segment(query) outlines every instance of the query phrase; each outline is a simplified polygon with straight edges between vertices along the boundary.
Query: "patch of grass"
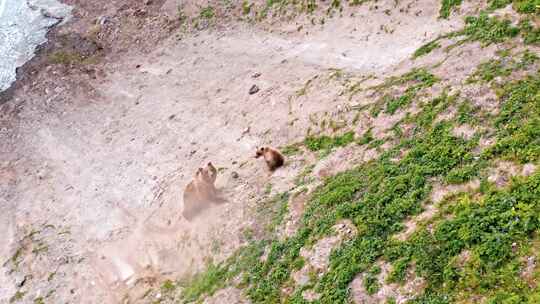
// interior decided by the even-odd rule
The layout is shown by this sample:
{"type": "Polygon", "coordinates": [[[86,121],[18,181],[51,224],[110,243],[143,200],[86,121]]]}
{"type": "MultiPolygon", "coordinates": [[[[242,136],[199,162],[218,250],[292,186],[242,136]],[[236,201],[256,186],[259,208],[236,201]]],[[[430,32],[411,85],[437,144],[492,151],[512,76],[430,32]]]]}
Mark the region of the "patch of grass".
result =
{"type": "Polygon", "coordinates": [[[494,43],[499,43],[505,41],[506,39],[516,37],[519,33],[519,28],[512,26],[510,20],[501,20],[496,17],[489,17],[486,13],[482,12],[478,17],[470,16],[465,19],[466,26],[460,34],[465,35],[469,41],[479,41],[486,45],[494,43]]]}
{"type": "Polygon", "coordinates": [[[300,186],[301,186],[310,182],[311,181],[308,177],[313,171],[315,165],[309,165],[304,168],[304,169],[295,179],[295,185],[300,186]]]}
{"type": "Polygon", "coordinates": [[[512,72],[529,68],[538,60],[538,56],[527,50],[522,55],[521,61],[517,62],[513,58],[505,57],[497,59],[492,59],[479,65],[476,71],[467,79],[467,83],[486,82],[490,82],[496,78],[502,77],[503,78],[510,76],[512,72]]]}
{"type": "Polygon", "coordinates": [[[264,194],[269,195],[271,193],[272,189],[272,185],[273,184],[269,183],[267,184],[266,184],[264,192],[264,194]]]}
{"type": "Polygon", "coordinates": [[[209,20],[214,18],[215,16],[215,10],[212,6],[208,6],[203,8],[202,8],[200,12],[199,13],[199,17],[205,19],[209,20]]]}
{"type": "Polygon", "coordinates": [[[532,14],[540,12],[540,3],[536,0],[489,0],[489,9],[492,10],[503,8],[510,4],[513,4],[513,8],[518,12],[524,14],[532,14]]]}
{"type": "Polygon", "coordinates": [[[530,21],[531,20],[525,19],[520,22],[519,27],[521,31],[523,39],[524,39],[524,43],[530,45],[540,45],[540,28],[534,28],[530,21]]]}
{"type": "Polygon", "coordinates": [[[517,64],[517,68],[520,69],[525,69],[530,67],[537,62],[540,58],[538,55],[528,50],[527,50],[523,53],[521,61],[517,64]]]}
{"type": "Polygon", "coordinates": [[[364,278],[363,284],[368,294],[372,295],[378,291],[380,287],[380,285],[378,281],[378,275],[380,274],[381,270],[379,266],[373,266],[366,274],[364,278]]]}
{"type": "Polygon", "coordinates": [[[18,302],[23,299],[26,293],[26,292],[17,291],[14,295],[10,298],[9,303],[14,303],[18,302]]]}
{"type": "Polygon", "coordinates": [[[301,144],[297,143],[293,144],[291,144],[286,146],[281,149],[281,153],[286,156],[292,156],[298,154],[302,152],[301,148],[301,144]]]}
{"type": "MultiPolygon", "coordinates": [[[[211,296],[218,290],[223,287],[232,279],[238,275],[252,269],[260,262],[260,258],[264,252],[267,242],[263,241],[261,242],[253,242],[246,246],[241,248],[232,256],[224,262],[216,265],[212,263],[208,264],[205,270],[198,274],[179,281],[178,284],[184,288],[179,300],[183,303],[189,303],[196,302],[204,296],[211,296]]],[[[245,285],[247,278],[243,278],[241,284],[245,285]]]]}
{"type": "Polygon", "coordinates": [[[482,110],[478,107],[474,107],[470,104],[473,102],[466,100],[465,101],[459,104],[457,114],[456,120],[460,125],[467,124],[472,125],[476,124],[477,120],[475,114],[482,110]]]}
{"type": "Polygon", "coordinates": [[[265,231],[270,234],[275,232],[276,228],[281,224],[284,218],[288,211],[289,193],[282,193],[271,198],[258,203],[256,212],[259,219],[259,222],[265,224],[265,231]]]}
{"type": "Polygon", "coordinates": [[[90,64],[94,63],[95,59],[91,57],[86,57],[82,55],[75,52],[57,51],[49,55],[49,61],[54,64],[71,65],[77,65],[90,64]]]}
{"type": "MultiPolygon", "coordinates": [[[[489,17],[487,13],[483,11],[477,16],[469,16],[465,18],[465,27],[461,30],[449,33],[441,36],[426,44],[416,51],[415,54],[422,54],[429,53],[431,48],[438,43],[438,41],[445,38],[460,37],[465,37],[464,39],[446,48],[448,50],[461,44],[474,41],[480,41],[484,47],[485,46],[496,43],[500,43],[512,38],[517,37],[526,24],[522,24],[522,26],[518,27],[513,26],[510,20],[500,19],[497,17],[489,17]]],[[[530,41],[535,40],[534,36],[531,36],[530,41]]],[[[533,31],[531,27],[527,27],[529,31],[533,31]]]]}
{"type": "Polygon", "coordinates": [[[488,299],[487,303],[507,303],[501,299],[515,298],[517,302],[508,303],[528,303],[527,298],[533,291],[520,277],[519,253],[513,249],[514,244],[521,244],[535,233],[540,226],[536,214],[540,209],[540,205],[535,197],[540,196],[540,173],[530,178],[516,180],[508,189],[491,190],[478,199],[469,194],[462,194],[453,199],[445,211],[449,216],[433,224],[432,232],[428,232],[428,227],[424,227],[415,233],[408,241],[395,243],[386,250],[385,257],[397,263],[406,260],[416,265],[416,273],[427,280],[429,292],[419,299],[429,296],[440,299],[446,299],[446,303],[452,303],[460,298],[464,300],[471,296],[483,295],[488,299]],[[456,259],[465,249],[471,253],[469,258],[459,264],[456,259]]]}
{"type": "Polygon", "coordinates": [[[362,136],[362,137],[357,140],[357,142],[359,145],[363,145],[371,143],[375,138],[374,137],[372,133],[372,129],[368,129],[362,136]]]}
{"type": "Polygon", "coordinates": [[[524,14],[536,14],[540,13],[540,2],[537,0],[513,0],[513,5],[516,10],[517,11],[524,14]]]}
{"type": "Polygon", "coordinates": [[[174,282],[170,280],[166,280],[161,286],[161,290],[165,293],[169,293],[173,292],[176,288],[176,286],[174,282]]]}
{"type": "Polygon", "coordinates": [[[305,139],[304,143],[307,148],[312,151],[319,151],[324,150],[328,151],[333,149],[333,148],[345,146],[354,141],[355,135],[353,131],[349,131],[339,136],[330,137],[325,135],[317,137],[313,136],[310,136],[305,139]]]}
{"type": "Polygon", "coordinates": [[[442,0],[442,2],[440,12],[440,17],[446,19],[450,16],[451,11],[456,7],[462,4],[462,0],[442,0]]]}
{"type": "Polygon", "coordinates": [[[408,73],[392,80],[388,83],[382,85],[386,87],[413,82],[405,91],[404,94],[398,97],[393,97],[389,95],[385,95],[378,103],[376,103],[372,109],[372,115],[376,117],[382,109],[381,104],[385,104],[385,113],[393,115],[397,110],[410,105],[421,89],[433,86],[439,79],[424,69],[416,69],[408,73]]]}
{"type": "Polygon", "coordinates": [[[432,85],[439,80],[425,68],[417,68],[410,71],[400,76],[396,77],[391,77],[382,84],[377,86],[372,87],[371,89],[383,89],[388,88],[393,86],[402,85],[413,81],[422,84],[426,86],[432,85]]]}
{"type": "Polygon", "coordinates": [[[250,14],[252,6],[253,6],[253,4],[248,2],[249,1],[243,1],[242,4],[242,9],[243,15],[247,15],[250,14]]]}
{"type": "Polygon", "coordinates": [[[501,156],[505,158],[515,160],[522,163],[535,162],[540,159],[540,74],[535,76],[530,76],[525,79],[507,84],[502,90],[500,94],[503,101],[501,111],[495,122],[497,130],[497,143],[485,153],[491,156],[501,156]]]}
{"type": "Polygon", "coordinates": [[[481,81],[484,82],[489,82],[498,77],[506,77],[511,74],[512,70],[504,60],[498,59],[493,59],[486,62],[480,64],[475,72],[468,78],[467,82],[472,83],[481,81]]]}
{"type": "Polygon", "coordinates": [[[438,42],[438,41],[434,40],[436,41],[432,41],[423,45],[413,53],[413,59],[415,59],[417,58],[425,55],[428,54],[435,49],[440,48],[441,46],[438,42]]]}
{"type": "Polygon", "coordinates": [[[45,304],[44,298],[42,297],[38,297],[34,299],[34,303],[37,304],[45,304]]]}

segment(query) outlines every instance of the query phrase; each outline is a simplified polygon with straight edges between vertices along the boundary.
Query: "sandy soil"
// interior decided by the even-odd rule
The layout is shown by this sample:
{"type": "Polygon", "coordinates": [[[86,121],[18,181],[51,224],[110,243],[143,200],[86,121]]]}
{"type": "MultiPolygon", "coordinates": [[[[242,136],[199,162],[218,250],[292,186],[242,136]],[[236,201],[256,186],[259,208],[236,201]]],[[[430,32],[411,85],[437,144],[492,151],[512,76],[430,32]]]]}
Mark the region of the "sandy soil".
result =
{"type": "MultiPolygon", "coordinates": [[[[455,15],[449,21],[437,20],[439,4],[428,0],[406,1],[396,6],[393,0],[356,8],[355,16],[343,16],[327,20],[324,26],[306,24],[299,32],[294,21],[255,25],[232,21],[203,30],[180,34],[178,21],[173,19],[178,3],[174,1],[149,1],[148,5],[126,1],[110,1],[102,5],[73,0],[65,2],[75,6],[75,19],[51,34],[51,43],[24,69],[16,86],[3,96],[4,103],[0,107],[0,229],[5,239],[0,245],[0,257],[5,260],[0,273],[0,302],[8,301],[18,290],[23,290],[22,302],[31,303],[38,297],[49,298],[50,303],[117,303],[125,299],[137,302],[147,289],[168,277],[177,277],[199,269],[207,259],[223,259],[243,242],[241,231],[256,224],[250,210],[264,195],[266,185],[270,183],[274,192],[290,189],[303,166],[294,161],[270,176],[261,162],[253,158],[256,146],[264,144],[278,146],[301,140],[310,126],[310,116],[350,106],[349,98],[338,98],[341,85],[333,83],[310,90],[304,97],[297,93],[314,76],[328,76],[330,69],[342,69],[359,77],[373,75],[375,79],[409,70],[414,63],[410,59],[412,53],[425,42],[462,25],[461,16],[455,15]],[[191,223],[181,218],[183,189],[198,168],[210,160],[220,168],[217,184],[228,202],[207,211],[191,223]],[[59,50],[72,49],[82,45],[94,62],[59,64],[50,61],[50,55],[59,50]],[[261,90],[252,96],[247,92],[255,83],[261,90]]],[[[434,64],[445,55],[436,55],[425,64],[434,64]]],[[[474,7],[465,3],[462,14],[474,7]]]]}

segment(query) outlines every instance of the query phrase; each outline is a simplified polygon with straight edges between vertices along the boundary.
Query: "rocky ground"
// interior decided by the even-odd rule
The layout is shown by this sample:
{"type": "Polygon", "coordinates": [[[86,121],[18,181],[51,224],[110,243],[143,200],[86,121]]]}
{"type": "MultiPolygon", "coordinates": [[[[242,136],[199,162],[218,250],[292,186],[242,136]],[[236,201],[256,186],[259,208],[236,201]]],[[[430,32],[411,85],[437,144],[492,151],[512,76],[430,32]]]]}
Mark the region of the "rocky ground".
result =
{"type": "MultiPolygon", "coordinates": [[[[453,10],[448,19],[440,18],[441,2],[424,0],[395,1],[391,0],[371,1],[355,6],[322,2],[313,12],[300,5],[286,8],[284,15],[274,8],[263,17],[265,2],[244,3],[167,0],[145,0],[91,1],[65,0],[74,7],[74,20],[53,30],[37,56],[20,70],[18,82],[0,98],[0,228],[6,236],[1,244],[0,303],[121,303],[177,301],[182,296],[166,294],[176,280],[204,270],[208,262],[219,263],[254,239],[268,238],[268,213],[280,212],[265,204],[277,195],[288,192],[283,220],[276,224],[277,239],[285,240],[298,232],[310,196],[326,179],[355,166],[373,161],[397,144],[397,138],[377,145],[345,145],[320,153],[301,145],[308,134],[342,135],[352,131],[358,138],[369,132],[378,141],[389,137],[395,124],[421,111],[422,104],[445,91],[459,91],[474,104],[497,114],[496,93],[487,86],[470,84],[465,81],[481,63],[495,56],[496,52],[512,46],[514,55],[526,49],[522,44],[511,42],[488,44],[476,40],[444,50],[459,39],[451,36],[428,55],[414,59],[415,52],[426,43],[464,27],[464,16],[475,15],[489,4],[483,1],[465,1],[453,10]],[[207,210],[191,223],[181,217],[183,191],[196,169],[211,160],[219,169],[217,184],[227,203],[207,210]],[[376,103],[384,95],[380,90],[392,76],[399,76],[419,67],[427,68],[440,82],[418,89],[411,107],[373,116],[363,109],[376,103]],[[259,145],[271,145],[285,150],[298,149],[302,152],[287,153],[286,166],[270,175],[261,160],[253,158],[259,145]]],[[[362,233],[349,219],[331,225],[334,232],[299,251],[306,264],[291,274],[292,286],[283,287],[283,294],[291,294],[301,286],[308,286],[314,272],[323,275],[328,269],[332,251],[362,233]]],[[[362,282],[368,274],[362,273],[351,282],[351,296],[357,303],[381,303],[392,296],[399,304],[420,294],[427,284],[410,271],[407,284],[384,284],[393,266],[387,261],[379,260],[378,278],[383,286],[376,292],[367,292],[362,282]]],[[[514,176],[528,176],[536,172],[536,159],[525,164],[499,163],[487,175],[502,187],[514,176]]],[[[423,210],[408,217],[396,239],[407,240],[421,223],[439,215],[436,204],[426,204],[423,210]]],[[[453,186],[436,179],[430,196],[433,203],[440,203],[449,194],[480,188],[479,179],[453,186]]],[[[206,303],[236,303],[252,301],[233,284],[205,298],[206,303]]],[[[482,126],[462,125],[453,129],[457,137],[471,138],[482,126]]],[[[320,294],[306,287],[300,291],[304,299],[319,300],[320,294]]],[[[387,93],[399,97],[407,88],[403,85],[389,88],[387,93]]],[[[512,8],[496,12],[509,18],[520,17],[512,8]]],[[[531,65],[516,73],[525,74],[539,68],[531,65]]],[[[449,109],[438,119],[452,118],[456,114],[449,109]]],[[[478,149],[489,146],[491,137],[486,136],[478,149]]],[[[538,55],[538,47],[533,45],[526,48],[538,55]]]]}

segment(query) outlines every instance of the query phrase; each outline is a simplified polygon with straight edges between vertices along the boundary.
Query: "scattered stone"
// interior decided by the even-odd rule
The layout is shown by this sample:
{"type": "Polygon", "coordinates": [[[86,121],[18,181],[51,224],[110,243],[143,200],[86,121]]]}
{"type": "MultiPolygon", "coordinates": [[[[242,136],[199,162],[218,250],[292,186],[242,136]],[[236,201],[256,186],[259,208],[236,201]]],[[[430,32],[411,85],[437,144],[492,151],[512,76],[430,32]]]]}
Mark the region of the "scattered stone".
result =
{"type": "Polygon", "coordinates": [[[20,288],[21,287],[23,287],[29,278],[28,274],[23,277],[19,279],[21,280],[16,280],[16,286],[20,288]]]}
{"type": "Polygon", "coordinates": [[[256,72],[256,73],[252,75],[252,78],[257,78],[261,76],[261,73],[260,72],[256,72]]]}
{"type": "Polygon", "coordinates": [[[249,90],[249,94],[251,95],[256,94],[260,90],[258,86],[257,85],[253,85],[249,90]]]}
{"type": "Polygon", "coordinates": [[[97,22],[100,26],[104,26],[107,23],[109,23],[110,19],[108,16],[102,16],[98,18],[97,22]]]}
{"type": "Polygon", "coordinates": [[[239,174],[235,171],[234,170],[231,174],[231,177],[235,179],[239,178],[239,174]]]}

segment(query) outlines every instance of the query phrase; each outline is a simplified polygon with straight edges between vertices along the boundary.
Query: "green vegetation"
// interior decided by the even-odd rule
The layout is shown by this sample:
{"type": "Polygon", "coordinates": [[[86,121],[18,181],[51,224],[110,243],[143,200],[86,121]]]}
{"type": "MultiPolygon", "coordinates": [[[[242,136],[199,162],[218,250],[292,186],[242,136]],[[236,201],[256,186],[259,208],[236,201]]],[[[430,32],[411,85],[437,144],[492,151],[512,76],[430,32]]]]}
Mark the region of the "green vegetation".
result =
{"type": "Polygon", "coordinates": [[[463,194],[453,198],[444,211],[450,218],[436,221],[432,223],[434,231],[430,233],[427,227],[421,229],[406,242],[396,242],[386,249],[385,257],[389,260],[399,263],[415,264],[417,274],[427,279],[426,293],[433,297],[447,300],[440,303],[450,303],[452,299],[467,298],[472,295],[483,295],[489,297],[487,303],[535,303],[532,296],[539,291],[532,289],[520,279],[519,250],[514,250],[515,246],[523,247],[523,252],[528,251],[524,241],[534,236],[536,231],[540,226],[535,215],[540,211],[538,202],[540,175],[538,174],[528,179],[520,179],[515,181],[510,188],[501,190],[487,190],[479,199],[470,194],[463,194]],[[467,251],[471,254],[465,261],[460,261],[460,253],[467,251]],[[513,297],[517,302],[502,301],[513,297]]]}
{"type": "Polygon", "coordinates": [[[170,280],[167,280],[162,284],[161,289],[164,293],[169,293],[175,290],[176,288],[175,284],[170,280]]]}
{"type": "MultiPolygon", "coordinates": [[[[388,278],[389,282],[403,282],[409,270],[427,280],[427,288],[411,303],[448,303],[473,296],[485,296],[493,303],[513,298],[518,299],[520,303],[534,303],[539,291],[530,288],[519,276],[520,257],[531,249],[526,244],[540,228],[540,220],[534,215],[540,213],[540,174],[514,180],[509,188],[497,189],[485,180],[484,169],[489,163],[502,157],[521,162],[538,162],[540,155],[540,98],[540,75],[535,75],[506,85],[500,89],[501,112],[486,123],[496,126],[497,143],[477,158],[478,135],[469,140],[454,136],[451,130],[456,125],[475,122],[480,119],[481,109],[472,107],[468,101],[459,101],[459,96],[443,94],[424,105],[419,113],[407,116],[402,122],[417,123],[412,135],[402,138],[397,146],[381,155],[379,159],[329,178],[313,193],[302,219],[302,225],[296,234],[281,241],[274,238],[272,232],[262,241],[253,241],[222,265],[209,265],[207,270],[192,279],[183,293],[184,302],[195,301],[205,294],[211,294],[239,275],[246,296],[254,303],[279,303],[285,299],[285,303],[303,303],[300,292],[309,286],[322,297],[315,303],[346,303],[350,295],[349,284],[360,273],[364,273],[364,286],[369,293],[375,293],[379,288],[377,260],[383,259],[392,263],[393,269],[388,278]],[[331,227],[341,219],[351,219],[359,231],[357,236],[332,252],[329,270],[320,277],[315,276],[307,286],[296,290],[288,297],[281,292],[282,287],[291,285],[291,273],[303,266],[304,262],[299,254],[300,249],[331,233],[331,227]],[[455,195],[443,202],[439,215],[425,223],[406,241],[397,241],[391,236],[403,230],[403,220],[422,211],[422,206],[429,201],[429,193],[435,180],[451,183],[463,183],[476,178],[483,179],[481,192],[455,195]],[[436,122],[435,117],[450,107],[457,107],[455,120],[436,122]],[[398,162],[390,160],[402,149],[409,151],[398,162]],[[471,256],[462,262],[460,256],[465,249],[471,256]],[[267,255],[265,260],[260,259],[265,247],[267,255]]],[[[354,133],[334,137],[324,136],[307,138],[305,144],[309,150],[318,151],[348,144],[354,140],[354,133]]],[[[278,227],[286,213],[288,197],[283,194],[270,204],[272,211],[263,217],[273,218],[270,231],[278,227]]],[[[381,87],[432,77],[418,77],[418,70],[401,77],[391,79],[381,87]]],[[[368,130],[358,142],[366,145],[374,139],[368,130]]],[[[532,60],[531,53],[525,52],[520,62],[532,60]]]]}
{"type": "Polygon", "coordinates": [[[10,298],[9,303],[15,303],[23,299],[24,295],[25,297],[26,292],[17,291],[14,295],[10,298]]]}
{"type": "Polygon", "coordinates": [[[199,14],[199,17],[205,19],[211,19],[215,17],[215,11],[213,7],[212,6],[209,6],[202,8],[199,14]]]}
{"type": "MultiPolygon", "coordinates": [[[[440,47],[439,41],[442,39],[456,37],[465,37],[455,45],[448,46],[447,50],[465,42],[479,41],[485,46],[496,43],[502,43],[521,34],[525,44],[536,45],[540,45],[540,28],[535,28],[531,22],[531,18],[526,15],[521,20],[517,27],[513,26],[510,20],[502,19],[495,17],[489,17],[487,12],[483,11],[477,16],[469,16],[465,18],[465,27],[461,30],[457,31],[441,36],[430,42],[420,47],[413,55],[413,59],[428,54],[434,49],[440,47]]],[[[491,0],[489,9],[494,10],[500,8],[512,3],[517,11],[523,14],[538,14],[540,7],[540,2],[537,0],[524,0],[520,1],[502,0],[491,0]]],[[[443,5],[441,9],[441,16],[446,16],[452,7],[459,5],[460,0],[443,0],[443,5]]]]}
{"type": "Polygon", "coordinates": [[[500,156],[523,163],[530,162],[537,162],[540,158],[540,77],[538,74],[534,77],[531,76],[525,79],[505,85],[500,94],[503,101],[501,111],[495,122],[497,130],[497,142],[494,147],[488,150],[487,154],[491,156],[500,156]]]}
{"type": "Polygon", "coordinates": [[[34,303],[37,304],[45,304],[44,298],[42,297],[38,297],[34,299],[34,303]]]}
{"type": "Polygon", "coordinates": [[[247,1],[243,1],[242,4],[242,11],[244,15],[248,15],[251,11],[251,9],[253,4],[251,4],[247,1]]]}
{"type": "MultiPolygon", "coordinates": [[[[540,267],[536,265],[528,279],[523,273],[528,256],[537,255],[540,242],[540,170],[527,177],[515,177],[500,189],[488,179],[489,170],[503,159],[518,165],[540,162],[540,74],[538,70],[538,55],[531,51],[513,53],[510,49],[498,53],[497,57],[480,64],[464,85],[474,82],[483,85],[489,85],[496,92],[499,111],[491,112],[460,96],[459,91],[448,88],[428,101],[418,100],[417,96],[440,80],[425,68],[412,70],[408,73],[387,79],[383,84],[370,88],[382,96],[368,111],[374,116],[381,112],[393,114],[414,102],[420,110],[408,113],[392,127],[393,135],[383,140],[375,139],[371,128],[359,137],[352,131],[335,135],[310,135],[302,142],[282,148],[286,155],[298,154],[302,145],[308,150],[325,155],[335,148],[354,143],[375,147],[388,140],[395,144],[375,159],[323,180],[321,185],[310,194],[298,230],[290,237],[277,236],[288,210],[290,193],[286,192],[259,203],[256,212],[262,225],[250,233],[249,242],[223,263],[209,263],[205,271],[171,286],[183,286],[181,300],[186,303],[198,301],[223,287],[233,285],[243,290],[244,295],[253,303],[306,303],[301,293],[309,288],[321,296],[311,303],[351,303],[350,283],[360,275],[367,294],[375,294],[383,283],[405,284],[412,276],[424,278],[426,284],[409,303],[436,304],[467,303],[483,299],[489,304],[536,303],[540,302],[540,267]],[[306,263],[300,254],[301,248],[308,248],[322,238],[333,234],[333,226],[346,218],[356,226],[357,233],[332,251],[327,271],[310,275],[307,285],[297,287],[291,276],[306,263]],[[436,185],[464,184],[472,181],[479,183],[479,189],[450,195],[436,205],[435,216],[418,221],[416,230],[405,240],[394,238],[405,228],[404,221],[421,213],[426,206],[434,204],[430,196],[436,185]],[[456,135],[454,129],[462,125],[474,126],[477,132],[466,139],[456,135]],[[392,267],[386,282],[379,282],[382,263],[390,263],[392,267]],[[494,140],[494,144],[486,148],[478,146],[483,136],[494,140]],[[398,97],[390,94],[397,87],[403,91],[398,97]],[[502,81],[492,81],[500,76],[502,81]]],[[[521,34],[526,43],[535,43],[535,28],[524,20],[517,28],[507,21],[482,13],[476,17],[468,17],[464,29],[444,37],[464,37],[459,43],[478,41],[485,45],[505,42],[521,34]]],[[[493,7],[512,3],[519,12],[525,14],[535,13],[530,0],[512,1],[501,0],[488,2],[493,7]]],[[[308,183],[315,164],[307,164],[295,181],[295,193],[308,183]]],[[[461,1],[442,1],[441,16],[446,18],[461,1]]],[[[437,40],[424,46],[415,53],[415,59],[441,46],[437,40]]],[[[395,298],[387,298],[386,303],[397,303],[395,298]]],[[[299,93],[305,94],[309,81],[299,93]]],[[[279,5],[273,1],[268,1],[269,6],[279,5]]]]}
{"type": "Polygon", "coordinates": [[[440,48],[440,44],[436,41],[432,41],[426,44],[425,44],[415,51],[413,55],[413,59],[423,56],[429,53],[435,49],[440,48]]]}
{"type": "Polygon", "coordinates": [[[530,20],[526,19],[526,20],[521,21],[519,25],[524,41],[525,44],[534,45],[540,45],[540,28],[536,28],[536,29],[532,26],[530,20]]]}
{"type": "Polygon", "coordinates": [[[91,64],[95,63],[96,59],[95,57],[86,57],[80,54],[75,52],[58,51],[49,55],[49,61],[54,64],[71,65],[78,65],[91,64]]]}
{"type": "Polygon", "coordinates": [[[378,280],[378,276],[381,272],[381,268],[378,266],[373,266],[366,274],[365,278],[364,279],[364,287],[365,287],[368,294],[372,294],[376,293],[379,289],[380,288],[378,280]]]}
{"type": "Polygon", "coordinates": [[[529,68],[538,61],[538,56],[528,50],[523,53],[520,62],[506,56],[501,57],[503,58],[497,59],[493,59],[486,62],[480,64],[477,70],[471,75],[467,81],[469,83],[480,82],[490,82],[498,77],[508,77],[512,72],[529,68]]]}
{"type": "Polygon", "coordinates": [[[312,181],[309,176],[312,172],[314,167],[314,165],[309,165],[304,168],[304,170],[296,177],[295,181],[295,185],[300,186],[308,183],[312,181]]]}
{"type": "Polygon", "coordinates": [[[384,95],[381,100],[372,106],[371,113],[373,116],[377,116],[383,108],[386,114],[394,114],[397,110],[407,106],[415,99],[419,91],[422,89],[430,87],[434,84],[439,81],[437,77],[423,69],[415,69],[410,72],[405,74],[400,77],[393,78],[377,88],[386,88],[399,85],[407,84],[412,82],[402,95],[398,97],[394,97],[390,95],[384,95]]]}
{"type": "Polygon", "coordinates": [[[298,154],[302,152],[301,148],[301,144],[297,143],[295,144],[287,145],[281,149],[282,154],[286,156],[290,156],[298,154]]]}
{"type": "Polygon", "coordinates": [[[470,41],[479,41],[486,45],[503,42],[508,38],[516,37],[519,33],[519,28],[512,26],[510,20],[500,20],[495,17],[490,17],[485,13],[481,13],[478,17],[470,16],[465,19],[466,24],[465,28],[457,34],[466,36],[466,39],[470,41]]]}
{"type": "Polygon", "coordinates": [[[513,4],[513,8],[520,13],[525,14],[532,14],[540,12],[540,2],[537,0],[489,0],[489,8],[492,10],[501,8],[505,7],[510,4],[513,4]]]}
{"type": "Polygon", "coordinates": [[[265,223],[265,232],[269,233],[273,233],[280,224],[282,224],[284,218],[288,211],[288,207],[289,193],[282,193],[270,199],[258,203],[257,209],[257,213],[260,223],[265,223]]]}
{"type": "Polygon", "coordinates": [[[442,3],[440,11],[440,17],[443,18],[448,18],[450,15],[452,9],[457,6],[461,5],[462,1],[463,0],[442,0],[442,3]]]}
{"type": "Polygon", "coordinates": [[[334,148],[339,147],[345,146],[354,141],[355,133],[351,131],[339,136],[330,137],[325,135],[317,137],[313,136],[310,136],[306,138],[304,143],[307,148],[312,151],[330,150],[334,148]]]}

